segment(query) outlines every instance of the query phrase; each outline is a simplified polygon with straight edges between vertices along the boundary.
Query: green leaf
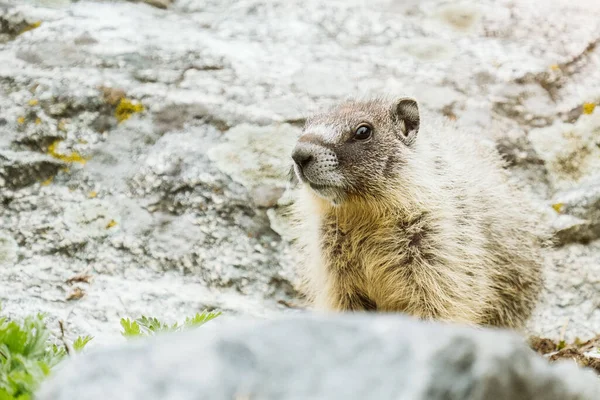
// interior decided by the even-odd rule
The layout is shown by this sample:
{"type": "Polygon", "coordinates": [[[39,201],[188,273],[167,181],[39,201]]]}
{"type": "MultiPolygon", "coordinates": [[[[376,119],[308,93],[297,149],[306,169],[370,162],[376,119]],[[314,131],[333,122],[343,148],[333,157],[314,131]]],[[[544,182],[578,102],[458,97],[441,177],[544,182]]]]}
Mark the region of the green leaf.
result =
{"type": "Polygon", "coordinates": [[[190,318],[186,318],[185,323],[185,327],[196,327],[202,325],[207,322],[221,315],[221,312],[211,312],[205,311],[201,313],[197,313],[194,317],[190,318]]]}
{"type": "Polygon", "coordinates": [[[15,400],[15,397],[9,393],[4,389],[0,389],[0,400],[15,400]]]}
{"type": "Polygon", "coordinates": [[[44,360],[49,367],[49,369],[53,367],[61,361],[67,356],[66,350],[63,346],[59,346],[55,344],[51,344],[47,350],[44,360]]]}
{"type": "Polygon", "coordinates": [[[147,331],[155,333],[160,332],[170,331],[171,329],[168,324],[163,323],[156,318],[152,317],[149,318],[145,316],[143,316],[135,320],[141,327],[147,331]]]}
{"type": "Polygon", "coordinates": [[[0,328],[0,342],[6,346],[8,351],[17,353],[22,354],[26,346],[28,337],[27,336],[27,332],[23,331],[17,323],[13,322],[5,322],[0,328]]]}
{"type": "Polygon", "coordinates": [[[93,337],[88,335],[89,336],[81,336],[76,339],[73,343],[73,346],[74,350],[78,352],[83,350],[86,345],[93,339],[93,337]]]}
{"type": "Polygon", "coordinates": [[[122,335],[129,338],[134,337],[140,337],[153,336],[160,333],[179,331],[185,329],[199,326],[221,315],[221,312],[211,312],[206,311],[196,314],[195,316],[186,318],[183,324],[175,323],[170,325],[161,321],[154,317],[141,316],[133,321],[127,318],[121,319],[121,325],[123,328],[122,335]]]}
{"type": "MultiPolygon", "coordinates": [[[[0,400],[31,400],[42,381],[47,378],[53,368],[67,357],[67,352],[64,345],[50,343],[50,332],[45,323],[45,315],[38,314],[34,316],[29,316],[17,321],[0,316],[0,400]]],[[[141,328],[138,322],[122,319],[121,323],[126,333],[133,336],[165,329],[170,327],[153,318],[145,318],[146,327],[141,328]]],[[[93,339],[90,335],[76,338],[72,345],[74,350],[79,352],[93,339]]]]}
{"type": "Polygon", "coordinates": [[[134,321],[132,321],[128,319],[122,318],[120,323],[123,329],[123,332],[121,332],[124,337],[136,337],[141,335],[140,327],[138,323],[134,321]]]}
{"type": "Polygon", "coordinates": [[[29,400],[41,382],[49,375],[51,366],[62,360],[64,356],[48,343],[50,334],[45,324],[43,315],[40,314],[32,317],[26,317],[21,322],[11,321],[4,317],[0,318],[0,400],[8,399],[13,400],[29,400]]]}

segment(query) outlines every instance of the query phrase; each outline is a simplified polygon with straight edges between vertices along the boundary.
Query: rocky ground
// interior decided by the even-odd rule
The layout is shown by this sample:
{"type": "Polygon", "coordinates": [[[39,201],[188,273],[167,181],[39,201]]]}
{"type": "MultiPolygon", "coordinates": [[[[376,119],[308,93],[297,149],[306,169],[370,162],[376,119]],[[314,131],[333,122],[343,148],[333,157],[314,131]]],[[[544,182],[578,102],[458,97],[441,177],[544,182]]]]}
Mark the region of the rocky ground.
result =
{"type": "Polygon", "coordinates": [[[19,316],[44,310],[53,321],[64,319],[70,332],[95,335],[95,344],[119,339],[119,317],[148,315],[177,320],[206,308],[222,310],[228,315],[270,316],[293,311],[298,299],[293,256],[278,214],[284,199],[289,152],[305,115],[348,96],[384,95],[415,95],[427,112],[443,115],[490,141],[510,160],[514,179],[532,191],[558,238],[557,247],[547,251],[546,290],[530,331],[555,339],[588,339],[600,331],[600,106],[600,34],[600,3],[594,0],[496,0],[458,3],[454,1],[265,0],[152,0],[140,1],[0,0],[0,300],[6,314],[19,316]]]}

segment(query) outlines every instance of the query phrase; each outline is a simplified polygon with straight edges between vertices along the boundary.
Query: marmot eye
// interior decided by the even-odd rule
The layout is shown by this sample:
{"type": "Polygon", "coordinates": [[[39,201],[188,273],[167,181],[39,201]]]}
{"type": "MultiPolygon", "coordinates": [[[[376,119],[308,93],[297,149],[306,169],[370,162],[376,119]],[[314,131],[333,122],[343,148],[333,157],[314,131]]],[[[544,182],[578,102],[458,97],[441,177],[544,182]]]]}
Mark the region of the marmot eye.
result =
{"type": "Polygon", "coordinates": [[[364,124],[359,126],[356,130],[354,134],[354,138],[361,141],[366,140],[370,138],[372,134],[372,128],[369,126],[364,124]]]}

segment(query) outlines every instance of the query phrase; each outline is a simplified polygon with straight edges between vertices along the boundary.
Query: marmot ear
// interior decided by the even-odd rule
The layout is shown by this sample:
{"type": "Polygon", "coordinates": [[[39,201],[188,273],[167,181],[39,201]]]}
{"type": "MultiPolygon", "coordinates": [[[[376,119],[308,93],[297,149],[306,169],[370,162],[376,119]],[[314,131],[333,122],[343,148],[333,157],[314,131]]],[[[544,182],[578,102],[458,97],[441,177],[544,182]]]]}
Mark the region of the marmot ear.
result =
{"type": "Polygon", "coordinates": [[[403,133],[405,137],[416,135],[419,130],[420,122],[420,115],[417,101],[415,99],[406,97],[397,99],[394,103],[392,111],[393,116],[398,122],[403,120],[404,126],[403,133]]]}

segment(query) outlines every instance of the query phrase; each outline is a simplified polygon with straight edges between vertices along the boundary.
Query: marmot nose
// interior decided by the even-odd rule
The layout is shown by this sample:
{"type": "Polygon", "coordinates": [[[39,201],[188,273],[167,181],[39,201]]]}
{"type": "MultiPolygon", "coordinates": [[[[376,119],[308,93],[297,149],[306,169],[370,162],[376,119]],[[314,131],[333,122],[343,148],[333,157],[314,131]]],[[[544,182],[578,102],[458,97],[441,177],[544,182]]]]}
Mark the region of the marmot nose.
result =
{"type": "Polygon", "coordinates": [[[296,146],[292,154],[292,158],[296,164],[300,169],[304,169],[309,163],[313,161],[314,157],[310,149],[303,146],[296,146]]]}

